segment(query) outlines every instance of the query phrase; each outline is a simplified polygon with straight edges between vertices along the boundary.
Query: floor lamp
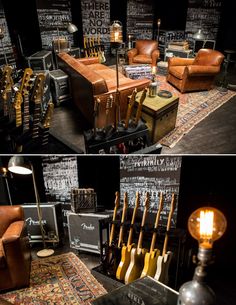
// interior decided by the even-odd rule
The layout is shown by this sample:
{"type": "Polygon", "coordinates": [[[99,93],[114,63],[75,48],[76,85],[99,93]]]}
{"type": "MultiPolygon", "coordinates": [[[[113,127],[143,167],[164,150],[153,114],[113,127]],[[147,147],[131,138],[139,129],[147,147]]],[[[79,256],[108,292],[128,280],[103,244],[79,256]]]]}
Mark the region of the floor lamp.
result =
{"type": "Polygon", "coordinates": [[[40,204],[40,200],[36,184],[35,178],[34,169],[32,165],[28,160],[21,156],[15,156],[11,157],[8,163],[8,170],[13,173],[24,175],[27,175],[32,174],[33,183],[36,202],[37,211],[39,223],[42,237],[43,247],[44,249],[37,252],[37,256],[40,257],[46,257],[51,255],[55,252],[54,251],[53,249],[46,249],[45,236],[45,232],[43,227],[42,218],[42,212],[40,204]]]}
{"type": "Polygon", "coordinates": [[[115,98],[116,106],[116,111],[115,128],[117,131],[120,120],[121,122],[120,114],[119,87],[119,70],[118,72],[119,67],[118,66],[119,60],[118,55],[119,57],[118,50],[123,42],[122,30],[122,26],[121,22],[116,20],[117,21],[114,21],[110,27],[110,42],[111,46],[115,48],[116,52],[116,100],[115,98]]]}

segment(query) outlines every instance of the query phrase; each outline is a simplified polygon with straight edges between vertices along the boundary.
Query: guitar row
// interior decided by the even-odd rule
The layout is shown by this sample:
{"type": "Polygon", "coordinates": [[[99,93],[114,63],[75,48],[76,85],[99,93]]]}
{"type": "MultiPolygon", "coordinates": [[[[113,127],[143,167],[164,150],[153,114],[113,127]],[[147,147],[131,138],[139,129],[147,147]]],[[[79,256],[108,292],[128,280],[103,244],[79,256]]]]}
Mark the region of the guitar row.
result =
{"type": "Polygon", "coordinates": [[[50,101],[45,105],[42,104],[44,91],[45,79],[45,74],[39,72],[35,77],[31,68],[26,68],[20,83],[16,84],[13,83],[12,74],[12,68],[7,65],[3,67],[0,82],[0,103],[1,115],[0,119],[1,129],[1,136],[8,140],[9,146],[9,150],[12,152],[22,152],[26,146],[33,145],[44,145],[48,144],[49,129],[54,108],[54,104],[50,101]]]}
{"type": "Polygon", "coordinates": [[[85,57],[98,57],[100,63],[102,63],[106,62],[105,54],[104,52],[104,48],[101,44],[101,40],[100,35],[96,36],[89,36],[91,37],[84,36],[83,40],[84,42],[84,51],[85,57]]]}
{"type": "Polygon", "coordinates": [[[124,224],[128,207],[128,200],[127,193],[124,194],[124,202],[120,226],[119,237],[116,245],[114,238],[115,232],[115,225],[119,203],[119,192],[116,193],[115,205],[111,227],[106,259],[105,261],[106,267],[110,274],[115,275],[117,279],[124,282],[127,284],[139,278],[146,276],[150,276],[167,285],[168,279],[169,267],[173,253],[171,251],[167,251],[168,244],[169,232],[171,225],[171,221],[175,209],[176,195],[172,193],[172,196],[166,229],[166,232],[162,251],[156,247],[157,236],[157,231],[163,207],[163,194],[160,192],[159,200],[159,204],[155,219],[150,247],[149,250],[143,247],[144,228],[147,217],[149,206],[149,192],[146,193],[144,208],[142,216],[141,226],[137,244],[133,242],[134,227],[138,209],[140,205],[140,197],[139,192],[136,193],[135,206],[133,210],[127,242],[123,242],[124,234],[124,224]]]}

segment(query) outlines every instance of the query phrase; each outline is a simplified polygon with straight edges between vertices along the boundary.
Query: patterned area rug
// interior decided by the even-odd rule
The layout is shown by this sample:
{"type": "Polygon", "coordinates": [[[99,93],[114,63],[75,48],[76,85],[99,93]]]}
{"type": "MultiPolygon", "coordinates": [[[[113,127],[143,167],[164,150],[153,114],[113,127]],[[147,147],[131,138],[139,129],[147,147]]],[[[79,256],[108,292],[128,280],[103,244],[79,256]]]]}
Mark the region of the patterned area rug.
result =
{"type": "Polygon", "coordinates": [[[81,260],[73,253],[69,251],[69,253],[33,261],[32,266],[30,283],[30,287],[2,294],[1,297],[16,305],[58,305],[85,304],[83,305],[91,304],[90,301],[97,297],[106,293],[106,291],[93,276],[81,260]]]}
{"type": "Polygon", "coordinates": [[[229,90],[225,93],[221,92],[214,88],[212,90],[181,94],[180,92],[168,83],[166,81],[166,76],[158,76],[158,90],[166,90],[170,91],[175,95],[179,96],[179,105],[177,115],[176,127],[168,135],[161,139],[160,143],[165,146],[174,147],[180,139],[202,120],[215,110],[231,99],[232,97],[236,95],[236,92],[229,90]]]}

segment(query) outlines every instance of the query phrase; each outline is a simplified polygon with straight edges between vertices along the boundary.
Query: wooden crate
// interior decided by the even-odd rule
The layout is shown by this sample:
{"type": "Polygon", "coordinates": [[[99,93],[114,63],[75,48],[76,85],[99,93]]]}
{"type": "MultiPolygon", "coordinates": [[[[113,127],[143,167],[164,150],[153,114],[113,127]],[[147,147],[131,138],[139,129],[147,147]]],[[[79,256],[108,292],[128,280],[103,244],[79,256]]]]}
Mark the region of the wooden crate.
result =
{"type": "MultiPolygon", "coordinates": [[[[171,98],[162,98],[158,96],[152,98],[147,95],[147,96],[143,104],[142,113],[142,119],[145,121],[150,133],[151,142],[155,143],[157,142],[175,128],[177,114],[179,99],[178,97],[173,95],[171,98]]],[[[141,92],[139,92],[136,97],[136,107],[140,98],[141,92]]]]}

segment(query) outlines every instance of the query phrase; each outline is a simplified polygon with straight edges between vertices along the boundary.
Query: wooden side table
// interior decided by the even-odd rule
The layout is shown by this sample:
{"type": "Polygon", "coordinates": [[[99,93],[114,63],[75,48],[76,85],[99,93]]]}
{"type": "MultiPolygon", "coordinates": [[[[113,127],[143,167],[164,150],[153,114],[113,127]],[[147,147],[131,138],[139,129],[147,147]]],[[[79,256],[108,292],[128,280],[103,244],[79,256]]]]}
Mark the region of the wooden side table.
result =
{"type": "MultiPolygon", "coordinates": [[[[147,126],[149,130],[150,134],[150,138],[153,143],[157,142],[175,128],[179,99],[178,97],[174,95],[170,98],[164,98],[157,96],[153,98],[149,97],[147,93],[147,96],[143,104],[142,113],[142,118],[147,126]]],[[[142,92],[139,92],[136,96],[136,106],[137,104],[142,92]]]]}

